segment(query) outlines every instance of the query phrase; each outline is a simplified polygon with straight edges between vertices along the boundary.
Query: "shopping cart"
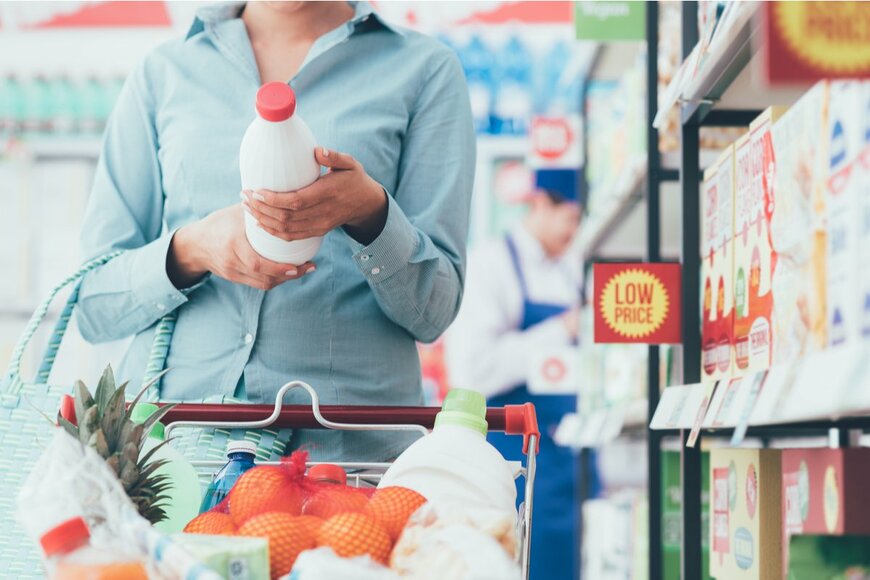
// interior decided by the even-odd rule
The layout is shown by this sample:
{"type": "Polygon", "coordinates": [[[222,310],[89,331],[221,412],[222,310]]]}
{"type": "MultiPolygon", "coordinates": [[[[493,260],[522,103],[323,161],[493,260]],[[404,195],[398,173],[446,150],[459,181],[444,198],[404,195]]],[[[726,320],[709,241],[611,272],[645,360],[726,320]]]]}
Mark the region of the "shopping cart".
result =
{"type": "MultiPolygon", "coordinates": [[[[247,404],[238,405],[193,403],[178,404],[167,413],[163,419],[167,440],[176,429],[195,428],[215,428],[252,430],[270,428],[323,429],[354,431],[415,431],[424,436],[434,425],[439,407],[335,406],[321,406],[316,392],[308,383],[293,381],[282,386],[277,393],[274,406],[247,404]],[[283,401],[286,394],[293,389],[304,389],[311,398],[311,405],[285,405],[283,401]]],[[[536,470],[536,458],[540,438],[534,405],[528,403],[521,405],[510,405],[500,408],[488,408],[486,414],[489,430],[504,432],[511,435],[522,435],[525,466],[518,462],[513,463],[515,478],[524,477],[525,499],[519,510],[518,531],[520,546],[519,556],[523,579],[529,577],[534,482],[536,470]]],[[[349,484],[357,486],[376,486],[391,463],[344,462],[336,463],[347,471],[349,484]]],[[[72,398],[66,395],[61,402],[61,415],[72,421],[76,421],[72,398]]],[[[223,461],[192,461],[196,470],[212,472],[223,465],[223,461]]],[[[318,463],[309,462],[308,468],[318,463]]],[[[270,462],[257,462],[262,466],[270,462]]]]}

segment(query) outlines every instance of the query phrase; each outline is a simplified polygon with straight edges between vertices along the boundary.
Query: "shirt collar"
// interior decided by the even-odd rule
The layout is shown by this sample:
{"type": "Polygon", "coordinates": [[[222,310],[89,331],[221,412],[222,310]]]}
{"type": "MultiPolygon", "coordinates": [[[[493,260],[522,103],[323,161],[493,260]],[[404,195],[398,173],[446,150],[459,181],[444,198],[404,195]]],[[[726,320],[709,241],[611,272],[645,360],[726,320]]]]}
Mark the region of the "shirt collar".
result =
{"type": "MultiPolygon", "coordinates": [[[[212,25],[239,17],[245,2],[224,2],[219,4],[208,5],[198,9],[193,22],[184,40],[189,39],[204,31],[208,25],[212,25]]],[[[347,24],[355,29],[371,17],[383,28],[404,37],[405,32],[400,28],[388,22],[375,12],[369,2],[365,1],[349,2],[354,8],[354,16],[347,24]]]]}

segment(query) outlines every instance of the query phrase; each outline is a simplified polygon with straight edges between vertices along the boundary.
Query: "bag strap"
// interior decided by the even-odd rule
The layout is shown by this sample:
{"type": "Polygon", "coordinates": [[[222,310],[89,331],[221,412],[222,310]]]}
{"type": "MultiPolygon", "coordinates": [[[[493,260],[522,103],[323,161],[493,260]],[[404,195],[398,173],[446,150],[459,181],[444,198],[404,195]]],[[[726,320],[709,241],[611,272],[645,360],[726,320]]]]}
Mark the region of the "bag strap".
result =
{"type": "MultiPolygon", "coordinates": [[[[41,384],[47,383],[59,349],[78,299],[81,281],[86,274],[102,266],[123,253],[123,251],[116,251],[94,259],[84,264],[76,271],[58,284],[32,315],[13,352],[3,381],[0,385],[0,395],[18,396],[24,384],[21,374],[21,362],[26,349],[44,320],[54,300],[61,291],[71,284],[75,285],[56,323],[36,376],[36,383],[41,384]]],[[[160,373],[164,368],[175,323],[176,315],[173,311],[158,322],[146,373],[146,381],[160,373]]],[[[159,380],[148,392],[159,396],[159,380]]]]}

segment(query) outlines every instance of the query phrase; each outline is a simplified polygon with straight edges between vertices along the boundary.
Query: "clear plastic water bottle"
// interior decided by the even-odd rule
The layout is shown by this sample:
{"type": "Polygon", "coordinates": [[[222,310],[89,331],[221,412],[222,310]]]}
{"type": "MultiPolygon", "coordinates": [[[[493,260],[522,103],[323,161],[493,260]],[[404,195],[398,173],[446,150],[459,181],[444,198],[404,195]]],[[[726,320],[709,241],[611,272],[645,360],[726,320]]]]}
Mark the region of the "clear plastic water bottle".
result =
{"type": "Polygon", "coordinates": [[[505,135],[522,135],[527,134],[532,111],[532,103],[531,60],[530,55],[517,36],[513,36],[507,43],[500,59],[502,66],[494,112],[495,116],[494,124],[497,133],[505,135]]]}
{"type": "Polygon", "coordinates": [[[458,54],[463,66],[467,81],[475,129],[478,134],[485,134],[491,132],[491,117],[494,88],[494,80],[493,75],[494,59],[492,54],[479,36],[475,35],[470,41],[458,54]]]}
{"type": "Polygon", "coordinates": [[[204,497],[200,509],[200,513],[208,512],[223,501],[241,475],[255,466],[255,457],[257,446],[253,442],[243,441],[233,441],[228,444],[227,451],[228,462],[217,472],[204,497]]]}

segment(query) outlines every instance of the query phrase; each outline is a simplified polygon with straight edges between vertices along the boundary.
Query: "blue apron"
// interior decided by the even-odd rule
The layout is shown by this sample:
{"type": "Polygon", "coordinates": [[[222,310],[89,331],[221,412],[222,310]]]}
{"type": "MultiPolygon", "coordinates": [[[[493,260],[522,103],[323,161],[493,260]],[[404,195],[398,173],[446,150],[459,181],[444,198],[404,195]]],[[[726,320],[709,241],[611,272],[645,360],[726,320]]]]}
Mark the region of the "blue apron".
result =
{"type": "MultiPolygon", "coordinates": [[[[579,539],[577,531],[578,513],[575,497],[578,481],[578,458],[569,448],[559,446],[552,440],[555,430],[564,415],[577,410],[577,397],[570,395],[531,395],[524,384],[506,393],[490,398],[488,402],[490,406],[516,405],[531,401],[535,405],[541,436],[540,449],[537,459],[532,527],[532,547],[529,577],[533,580],[576,580],[579,575],[579,539]]],[[[521,291],[523,304],[521,330],[525,330],[537,324],[567,311],[568,307],[564,305],[534,302],[529,299],[526,283],[515,244],[509,235],[506,242],[521,291]]],[[[508,460],[517,461],[523,459],[522,446],[515,436],[507,436],[502,433],[489,433],[488,439],[508,460]]],[[[523,481],[518,479],[518,503],[524,499],[523,481]]]]}

